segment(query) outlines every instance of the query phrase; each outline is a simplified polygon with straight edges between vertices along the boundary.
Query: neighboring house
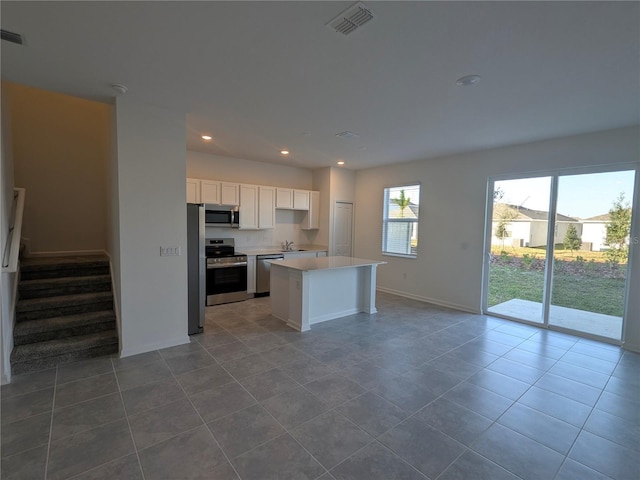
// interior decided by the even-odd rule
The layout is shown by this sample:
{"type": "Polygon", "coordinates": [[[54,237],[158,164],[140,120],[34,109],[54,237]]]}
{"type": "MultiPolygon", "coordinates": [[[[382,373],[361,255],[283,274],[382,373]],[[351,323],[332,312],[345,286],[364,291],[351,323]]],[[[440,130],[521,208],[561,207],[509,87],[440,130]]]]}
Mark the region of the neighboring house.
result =
{"type": "Polygon", "coordinates": [[[416,254],[418,229],[419,205],[410,202],[405,208],[401,210],[399,205],[391,201],[388,206],[388,212],[387,214],[389,219],[401,219],[401,221],[389,222],[387,233],[388,237],[393,243],[392,248],[394,252],[409,254],[416,254]]]}
{"type": "Polygon", "coordinates": [[[580,220],[582,224],[582,234],[581,238],[583,243],[583,250],[599,251],[607,249],[604,243],[606,239],[606,227],[610,220],[610,215],[607,213],[580,220]]]}
{"type": "MultiPolygon", "coordinates": [[[[548,212],[530,209],[525,207],[502,203],[496,203],[493,210],[492,227],[492,245],[523,247],[542,247],[547,245],[548,212]],[[496,235],[496,229],[501,222],[506,222],[506,234],[504,240],[496,235]]],[[[570,224],[575,225],[578,235],[582,235],[582,226],[579,219],[561,214],[557,214],[554,238],[554,244],[562,243],[570,224]]]]}

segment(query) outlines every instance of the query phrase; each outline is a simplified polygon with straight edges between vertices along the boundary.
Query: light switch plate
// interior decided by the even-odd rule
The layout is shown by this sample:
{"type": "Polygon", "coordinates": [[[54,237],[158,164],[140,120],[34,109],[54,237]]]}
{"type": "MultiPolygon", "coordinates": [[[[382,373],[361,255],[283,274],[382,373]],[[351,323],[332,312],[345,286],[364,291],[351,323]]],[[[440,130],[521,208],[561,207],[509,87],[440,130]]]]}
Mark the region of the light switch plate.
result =
{"type": "Polygon", "coordinates": [[[160,256],[177,256],[181,255],[181,251],[180,246],[168,246],[166,247],[160,246],[160,256]]]}

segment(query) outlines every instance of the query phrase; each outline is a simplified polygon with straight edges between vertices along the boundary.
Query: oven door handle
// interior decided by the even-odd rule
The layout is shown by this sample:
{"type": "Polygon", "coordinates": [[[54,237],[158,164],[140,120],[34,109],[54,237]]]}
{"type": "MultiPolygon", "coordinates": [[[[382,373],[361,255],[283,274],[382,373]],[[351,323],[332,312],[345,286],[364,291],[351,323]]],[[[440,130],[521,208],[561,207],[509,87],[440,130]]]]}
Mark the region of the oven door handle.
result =
{"type": "Polygon", "coordinates": [[[207,269],[215,269],[228,268],[240,266],[247,266],[247,262],[243,262],[238,262],[232,263],[207,265],[207,269]]]}

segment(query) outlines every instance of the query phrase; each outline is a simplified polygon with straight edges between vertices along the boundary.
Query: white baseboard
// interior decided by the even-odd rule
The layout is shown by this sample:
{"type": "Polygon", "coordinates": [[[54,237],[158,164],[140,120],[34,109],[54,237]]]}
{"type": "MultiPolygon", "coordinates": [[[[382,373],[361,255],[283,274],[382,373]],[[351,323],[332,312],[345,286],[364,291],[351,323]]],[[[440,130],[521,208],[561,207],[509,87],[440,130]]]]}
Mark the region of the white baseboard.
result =
{"type": "Polygon", "coordinates": [[[55,251],[33,252],[26,252],[25,256],[29,258],[47,257],[70,256],[78,256],[101,255],[107,255],[107,252],[104,250],[73,250],[71,251],[55,251]]]}
{"type": "Polygon", "coordinates": [[[135,355],[152,351],[171,347],[188,343],[191,342],[188,335],[178,337],[165,341],[149,344],[139,345],[125,349],[121,350],[120,354],[120,358],[123,358],[135,355]]]}
{"type": "Polygon", "coordinates": [[[362,311],[358,308],[352,308],[343,311],[330,313],[316,317],[311,321],[310,319],[310,325],[312,325],[327,321],[355,314],[362,311]]]}
{"type": "Polygon", "coordinates": [[[444,307],[469,313],[477,314],[481,314],[480,310],[473,309],[467,306],[457,304],[427,297],[417,295],[391,289],[383,287],[377,287],[377,291],[391,294],[411,299],[444,307]]]}
{"type": "Polygon", "coordinates": [[[640,353],[640,345],[625,343],[621,346],[626,350],[631,351],[636,353],[640,353]]]}

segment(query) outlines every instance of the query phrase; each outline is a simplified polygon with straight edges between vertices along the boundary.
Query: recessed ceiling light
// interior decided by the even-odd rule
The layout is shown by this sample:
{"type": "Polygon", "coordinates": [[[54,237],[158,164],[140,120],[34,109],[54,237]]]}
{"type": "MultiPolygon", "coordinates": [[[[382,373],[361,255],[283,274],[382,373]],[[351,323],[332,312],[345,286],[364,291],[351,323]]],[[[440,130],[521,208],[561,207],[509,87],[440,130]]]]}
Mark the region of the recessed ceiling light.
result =
{"type": "Polygon", "coordinates": [[[460,77],[460,78],[456,80],[456,85],[461,86],[468,86],[476,84],[482,79],[479,75],[468,75],[466,76],[460,77]]]}
{"type": "Polygon", "coordinates": [[[212,140],[212,137],[208,135],[202,135],[201,137],[203,140],[208,141],[212,140]]]}
{"type": "Polygon", "coordinates": [[[343,161],[338,161],[337,164],[339,165],[343,165],[346,163],[343,161]]]}
{"type": "Polygon", "coordinates": [[[279,152],[283,155],[288,155],[291,153],[287,150],[282,150],[279,152]]]}
{"type": "Polygon", "coordinates": [[[342,138],[349,139],[354,139],[359,137],[360,135],[356,133],[349,131],[345,131],[340,133],[335,134],[335,136],[342,138]]]}

